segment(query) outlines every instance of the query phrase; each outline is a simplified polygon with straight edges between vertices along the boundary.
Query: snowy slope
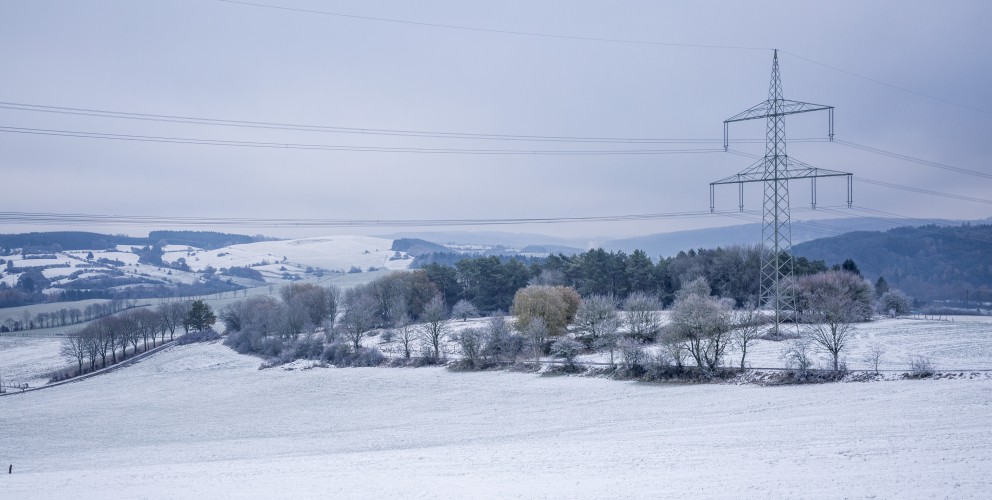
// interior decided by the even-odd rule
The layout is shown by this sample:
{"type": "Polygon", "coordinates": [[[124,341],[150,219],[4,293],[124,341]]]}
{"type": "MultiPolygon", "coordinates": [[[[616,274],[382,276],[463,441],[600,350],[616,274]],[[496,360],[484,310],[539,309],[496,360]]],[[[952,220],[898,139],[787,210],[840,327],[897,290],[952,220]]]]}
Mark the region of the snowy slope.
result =
{"type": "Polygon", "coordinates": [[[366,270],[370,267],[393,269],[406,269],[413,260],[409,258],[391,260],[395,253],[390,250],[392,240],[374,237],[345,235],[288,240],[268,241],[236,245],[208,251],[195,249],[190,253],[184,248],[169,248],[163,260],[172,263],[182,256],[193,270],[199,271],[209,265],[217,269],[235,266],[253,266],[265,261],[271,264],[288,264],[305,267],[310,266],[332,271],[347,271],[353,266],[366,270]]]}
{"type": "Polygon", "coordinates": [[[992,487],[992,427],[988,426],[992,380],[927,380],[766,388],[728,385],[649,385],[594,379],[506,373],[452,373],[439,369],[363,369],[257,370],[258,361],[217,344],[176,347],[125,370],[38,392],[0,398],[0,464],[13,464],[13,475],[0,474],[0,490],[5,498],[102,498],[110,491],[120,498],[604,498],[742,498],[985,498],[992,487]]]}
{"type": "Polygon", "coordinates": [[[67,366],[67,361],[59,355],[61,339],[55,338],[42,338],[10,337],[0,336],[0,376],[3,380],[3,385],[18,385],[27,384],[33,387],[44,385],[48,382],[47,374],[67,366]]]}

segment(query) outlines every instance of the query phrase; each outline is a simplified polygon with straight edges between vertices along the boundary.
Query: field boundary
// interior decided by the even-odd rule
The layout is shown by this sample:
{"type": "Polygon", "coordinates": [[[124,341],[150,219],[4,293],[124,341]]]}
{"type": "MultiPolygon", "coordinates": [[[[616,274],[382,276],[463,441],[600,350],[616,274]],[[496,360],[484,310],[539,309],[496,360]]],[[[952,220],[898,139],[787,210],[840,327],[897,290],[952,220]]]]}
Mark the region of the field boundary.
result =
{"type": "Polygon", "coordinates": [[[142,360],[146,357],[153,355],[169,347],[173,346],[175,340],[170,340],[161,345],[113,365],[85,374],[65,380],[27,389],[14,391],[9,390],[6,392],[0,393],[0,397],[32,392],[68,384],[82,381],[89,378],[108,373],[128,366],[142,360]]]}

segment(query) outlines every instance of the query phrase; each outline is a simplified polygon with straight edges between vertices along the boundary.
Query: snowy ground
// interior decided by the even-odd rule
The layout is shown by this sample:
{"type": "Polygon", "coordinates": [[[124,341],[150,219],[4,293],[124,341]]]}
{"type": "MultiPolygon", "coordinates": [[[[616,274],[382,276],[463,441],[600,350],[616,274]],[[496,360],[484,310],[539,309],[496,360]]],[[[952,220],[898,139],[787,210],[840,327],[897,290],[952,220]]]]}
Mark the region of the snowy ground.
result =
{"type": "Polygon", "coordinates": [[[69,363],[59,355],[61,339],[53,338],[0,337],[0,376],[4,386],[28,384],[33,387],[43,385],[48,382],[47,374],[51,372],[64,367],[69,363]]]}
{"type": "Polygon", "coordinates": [[[172,262],[182,257],[192,269],[199,271],[209,265],[217,269],[235,266],[253,266],[265,261],[273,265],[311,266],[333,271],[348,271],[353,265],[365,271],[370,267],[394,269],[407,269],[413,259],[402,253],[400,259],[391,260],[396,254],[390,250],[393,240],[373,237],[342,235],[291,240],[267,241],[235,245],[209,251],[197,249],[190,251],[183,249],[170,248],[162,260],[172,262]]]}
{"type": "Polygon", "coordinates": [[[42,391],[0,398],[0,465],[13,464],[13,475],[0,474],[3,498],[99,498],[109,491],[122,498],[246,498],[324,497],[347,498],[603,498],[713,497],[799,498],[986,498],[992,486],[992,429],[989,425],[992,380],[931,380],[779,387],[719,385],[650,385],[577,377],[547,377],[499,372],[453,373],[438,369],[363,369],[257,370],[259,361],[216,344],[175,347],[125,370],[42,391]]]}
{"type": "MultiPolygon", "coordinates": [[[[870,346],[877,343],[885,350],[878,368],[882,370],[908,371],[908,357],[918,355],[931,356],[936,369],[946,371],[992,370],[992,316],[948,316],[943,320],[901,319],[880,318],[870,322],[857,325],[857,334],[842,356],[850,370],[874,369],[863,359],[870,346]]],[[[785,368],[781,355],[789,341],[758,340],[749,348],[746,365],[753,368],[785,368]]],[[[456,320],[449,323],[449,331],[454,334],[466,328],[485,327],[486,317],[464,321],[456,320]]],[[[605,351],[581,355],[577,359],[582,362],[606,363],[610,357],[605,351]]],[[[399,352],[398,341],[380,344],[381,337],[366,340],[366,346],[399,352]]],[[[726,365],[739,366],[740,353],[730,346],[724,359],[726,365]]],[[[820,367],[828,368],[829,359],[819,354],[815,358],[820,367]]],[[[457,342],[449,341],[447,347],[448,352],[459,353],[457,342]]],[[[644,349],[653,354],[660,349],[657,345],[647,344],[644,349]]],[[[663,323],[668,321],[668,312],[662,312],[663,323]]]]}

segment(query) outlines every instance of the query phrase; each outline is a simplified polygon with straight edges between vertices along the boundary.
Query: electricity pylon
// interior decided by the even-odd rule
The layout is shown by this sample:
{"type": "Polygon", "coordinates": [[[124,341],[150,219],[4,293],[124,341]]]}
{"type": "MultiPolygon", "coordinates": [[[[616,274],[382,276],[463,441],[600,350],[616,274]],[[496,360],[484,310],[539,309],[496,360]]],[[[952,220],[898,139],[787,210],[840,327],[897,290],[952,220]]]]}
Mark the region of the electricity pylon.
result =
{"type": "Polygon", "coordinates": [[[817,111],[829,111],[829,139],[833,141],[833,107],[811,103],[787,100],[783,98],[777,51],[775,49],[768,99],[724,121],[724,149],[729,149],[729,123],[763,118],[767,120],[765,156],[740,173],[717,181],[710,184],[710,209],[714,211],[715,185],[738,184],[739,210],[744,211],[743,192],[745,183],[760,182],[764,183],[762,237],[763,251],[760,287],[760,305],[774,310],[774,331],[779,332],[780,324],[787,319],[796,320],[796,293],[792,278],[791,235],[789,199],[789,180],[811,179],[812,207],[816,209],[816,178],[846,176],[848,183],[848,207],[852,204],[852,174],[813,167],[787,155],[784,119],[786,115],[817,111]]]}

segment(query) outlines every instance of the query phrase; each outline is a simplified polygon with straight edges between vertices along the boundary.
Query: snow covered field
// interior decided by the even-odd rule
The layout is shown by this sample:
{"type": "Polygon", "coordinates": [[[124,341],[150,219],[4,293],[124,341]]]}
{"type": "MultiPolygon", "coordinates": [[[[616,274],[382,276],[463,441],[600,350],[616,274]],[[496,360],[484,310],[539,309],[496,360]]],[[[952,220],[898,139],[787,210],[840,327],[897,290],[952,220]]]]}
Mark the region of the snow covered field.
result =
{"type": "Polygon", "coordinates": [[[46,374],[64,367],[69,363],[59,355],[61,339],[57,338],[42,338],[8,337],[0,336],[0,377],[2,377],[4,386],[28,384],[33,387],[44,385],[49,381],[46,374]]]}
{"type": "Polygon", "coordinates": [[[200,271],[208,265],[218,269],[236,266],[244,267],[256,265],[263,261],[281,265],[311,266],[333,271],[347,272],[353,265],[365,271],[370,267],[393,269],[407,269],[413,259],[402,253],[400,259],[391,260],[396,254],[390,250],[393,240],[363,236],[341,235],[290,240],[266,241],[235,245],[209,251],[197,249],[188,253],[185,248],[170,246],[163,260],[171,263],[183,257],[193,270],[200,271]]]}
{"type": "Polygon", "coordinates": [[[992,428],[988,424],[992,394],[991,380],[932,380],[775,387],[720,385],[650,385],[577,377],[547,377],[499,372],[452,373],[439,369],[365,369],[257,370],[258,360],[215,344],[175,347],[125,370],[42,391],[0,398],[0,465],[14,464],[13,475],[0,474],[3,498],[99,498],[110,492],[121,498],[280,498],[291,497],[378,498],[491,498],[710,497],[803,498],[985,498],[992,487],[992,428]]]}

